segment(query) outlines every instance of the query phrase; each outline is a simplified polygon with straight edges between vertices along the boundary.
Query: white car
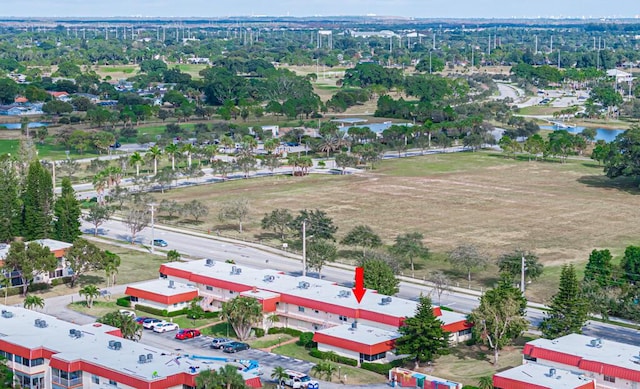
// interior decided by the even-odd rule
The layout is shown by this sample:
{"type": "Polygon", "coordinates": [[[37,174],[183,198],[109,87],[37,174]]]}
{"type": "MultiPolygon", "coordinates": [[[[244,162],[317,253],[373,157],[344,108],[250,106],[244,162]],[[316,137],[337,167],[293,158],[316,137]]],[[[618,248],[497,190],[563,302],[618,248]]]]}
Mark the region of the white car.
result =
{"type": "Polygon", "coordinates": [[[136,316],[135,312],[128,310],[123,309],[119,310],[120,314],[125,315],[123,316],[128,316],[132,318],[136,318],[137,314],[136,316]]]}
{"type": "Polygon", "coordinates": [[[162,333],[164,332],[178,330],[179,328],[178,324],[167,322],[162,322],[154,325],[153,330],[155,332],[162,333]]]}

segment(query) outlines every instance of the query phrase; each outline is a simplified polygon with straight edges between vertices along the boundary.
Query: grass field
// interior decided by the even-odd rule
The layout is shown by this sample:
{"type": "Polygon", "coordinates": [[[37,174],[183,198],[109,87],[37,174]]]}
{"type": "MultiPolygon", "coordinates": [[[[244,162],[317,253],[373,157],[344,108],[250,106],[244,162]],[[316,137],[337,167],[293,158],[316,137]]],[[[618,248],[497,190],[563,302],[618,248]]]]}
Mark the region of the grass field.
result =
{"type": "MultiPolygon", "coordinates": [[[[517,247],[535,251],[548,268],[549,277],[532,284],[528,293],[533,300],[546,301],[557,287],[557,267],[565,263],[584,263],[593,248],[611,248],[614,254],[620,254],[627,245],[637,243],[640,227],[636,222],[639,215],[640,196],[635,183],[623,179],[610,180],[603,175],[602,168],[590,161],[571,161],[567,163],[515,161],[496,153],[453,153],[385,161],[374,171],[351,176],[274,177],[174,190],[157,197],[185,202],[198,198],[210,207],[210,214],[197,229],[219,229],[226,234],[233,234],[236,227],[232,222],[222,224],[216,217],[224,201],[240,197],[248,198],[250,205],[250,216],[245,225],[245,237],[255,239],[270,239],[260,227],[260,221],[264,214],[276,208],[286,208],[296,212],[302,209],[323,209],[339,228],[337,234],[338,241],[353,227],[360,224],[370,225],[383,239],[385,244],[391,244],[398,234],[416,231],[424,234],[426,244],[434,253],[443,253],[462,243],[474,243],[494,257],[517,247]]],[[[492,267],[474,277],[478,286],[492,286],[497,272],[492,267]]],[[[423,276],[435,268],[450,268],[449,264],[438,259],[425,262],[415,275],[423,276]]],[[[460,274],[450,272],[462,285],[464,281],[460,274]]]]}

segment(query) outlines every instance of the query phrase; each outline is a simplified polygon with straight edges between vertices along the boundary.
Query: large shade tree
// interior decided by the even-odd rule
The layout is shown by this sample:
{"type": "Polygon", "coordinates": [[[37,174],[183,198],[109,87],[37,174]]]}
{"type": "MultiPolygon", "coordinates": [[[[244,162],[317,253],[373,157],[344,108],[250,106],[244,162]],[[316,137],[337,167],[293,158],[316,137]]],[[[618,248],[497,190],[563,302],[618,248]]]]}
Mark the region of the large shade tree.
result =
{"type": "Polygon", "coordinates": [[[80,230],[80,221],[81,213],[79,201],[77,200],[75,191],[72,186],[70,179],[65,177],[62,182],[61,189],[61,194],[55,202],[54,209],[54,216],[53,237],[58,240],[71,243],[83,233],[80,230]]]}
{"type": "Polygon", "coordinates": [[[574,265],[564,265],[561,273],[559,289],[552,299],[544,318],[539,327],[544,337],[549,339],[553,339],[573,333],[581,333],[583,327],[587,321],[589,305],[584,296],[579,283],[574,265]]]}
{"type": "Polygon", "coordinates": [[[22,242],[13,242],[5,259],[5,268],[14,270],[19,272],[22,285],[22,294],[26,296],[28,288],[35,276],[39,273],[54,271],[59,263],[55,256],[48,247],[43,246],[36,242],[31,242],[27,245],[22,242]]]}

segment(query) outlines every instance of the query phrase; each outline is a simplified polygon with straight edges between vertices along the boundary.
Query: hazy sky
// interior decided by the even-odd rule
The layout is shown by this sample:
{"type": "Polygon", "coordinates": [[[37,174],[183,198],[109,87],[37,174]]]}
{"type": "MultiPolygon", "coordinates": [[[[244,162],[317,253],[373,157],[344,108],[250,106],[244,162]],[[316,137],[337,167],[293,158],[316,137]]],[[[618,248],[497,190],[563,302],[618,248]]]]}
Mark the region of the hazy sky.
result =
{"type": "Polygon", "coordinates": [[[212,17],[246,15],[302,16],[325,15],[363,15],[368,14],[423,17],[481,17],[485,18],[569,16],[576,17],[634,17],[640,14],[640,0],[387,0],[235,0],[231,1],[219,0],[30,0],[14,1],[4,0],[0,12],[0,16],[50,16],[54,17],[73,16],[115,16],[212,17]]]}

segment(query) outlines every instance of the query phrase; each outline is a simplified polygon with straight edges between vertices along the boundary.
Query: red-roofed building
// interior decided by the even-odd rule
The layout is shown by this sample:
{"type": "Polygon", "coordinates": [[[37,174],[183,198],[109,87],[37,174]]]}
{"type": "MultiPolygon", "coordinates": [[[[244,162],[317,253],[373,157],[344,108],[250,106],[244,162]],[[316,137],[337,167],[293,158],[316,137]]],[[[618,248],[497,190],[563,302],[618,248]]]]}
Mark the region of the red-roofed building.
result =
{"type": "Polygon", "coordinates": [[[15,104],[16,103],[21,104],[27,103],[29,101],[26,97],[22,96],[19,96],[14,99],[15,104]]]}
{"type": "MultiPolygon", "coordinates": [[[[372,290],[368,291],[360,303],[353,297],[351,289],[317,278],[291,276],[275,270],[251,268],[208,259],[199,261],[165,263],[159,268],[162,279],[127,288],[126,294],[137,304],[151,306],[158,309],[175,310],[181,309],[193,299],[195,290],[202,299],[200,303],[204,310],[218,311],[223,303],[238,296],[254,297],[262,304],[264,316],[263,329],[274,325],[315,332],[320,349],[331,349],[343,355],[364,361],[385,360],[387,352],[393,351],[398,328],[403,325],[405,318],[414,315],[418,305],[416,301],[381,295],[372,290]],[[357,320],[359,339],[354,340],[348,327],[357,320]],[[177,293],[178,289],[185,287],[194,288],[187,294],[177,293]],[[279,319],[274,322],[269,318],[275,315],[279,319]],[[167,287],[173,281],[173,289],[167,287]]],[[[451,342],[456,343],[470,338],[472,325],[466,321],[465,315],[434,307],[434,313],[443,323],[443,328],[451,334],[451,342]]]]}

